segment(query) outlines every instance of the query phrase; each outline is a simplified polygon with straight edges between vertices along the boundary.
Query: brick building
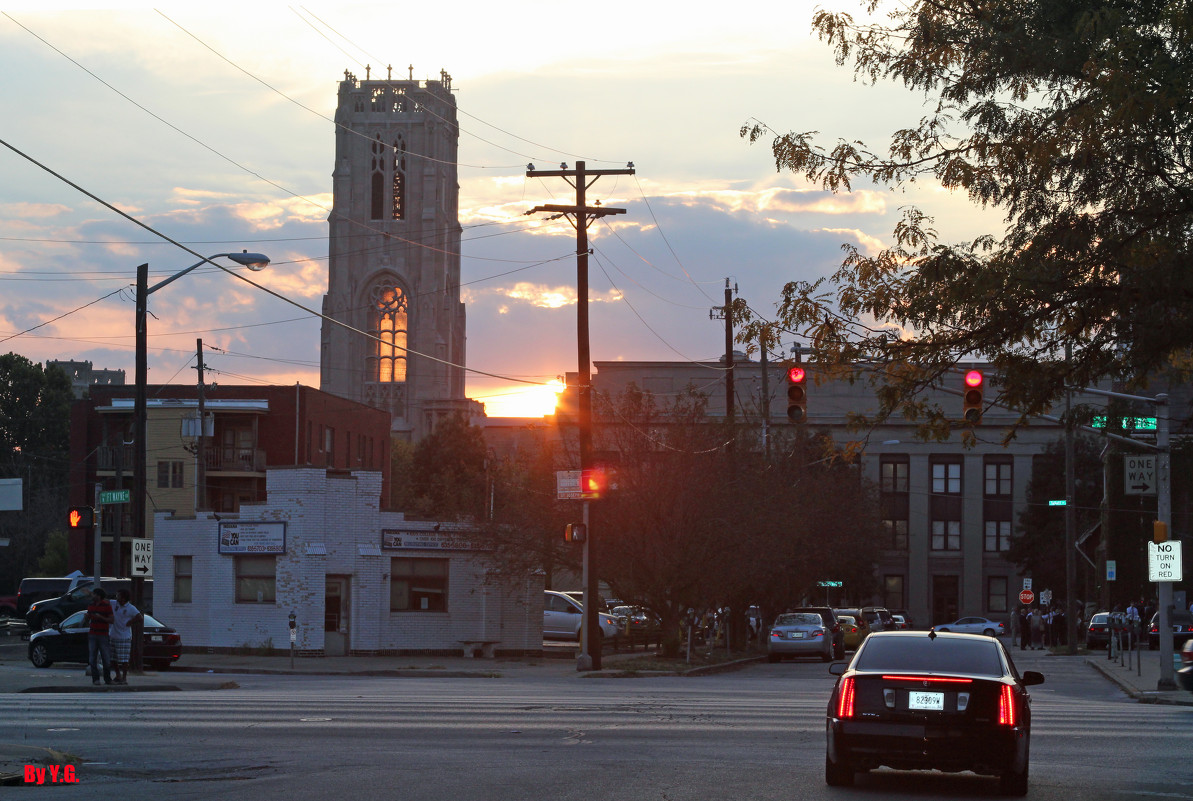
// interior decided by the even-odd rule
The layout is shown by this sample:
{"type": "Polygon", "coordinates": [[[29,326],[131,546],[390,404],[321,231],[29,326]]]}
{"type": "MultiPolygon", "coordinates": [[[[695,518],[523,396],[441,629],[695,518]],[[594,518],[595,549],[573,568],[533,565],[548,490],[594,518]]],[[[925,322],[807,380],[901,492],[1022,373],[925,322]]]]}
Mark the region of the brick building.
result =
{"type": "MultiPolygon", "coordinates": [[[[146,536],[153,537],[154,510],[189,516],[202,509],[231,515],[243,504],[263,501],[266,496],[266,469],[271,467],[312,466],[341,470],[377,470],[384,497],[388,497],[390,438],[388,413],[305,386],[220,386],[204,391],[205,438],[199,439],[197,388],[184,385],[148,386],[146,454],[147,458],[146,536]]],[[[93,505],[95,484],[106,490],[132,489],[134,386],[92,386],[87,397],[73,404],[71,421],[71,505],[93,505]]],[[[132,534],[131,505],[103,505],[103,570],[110,575],[129,575],[127,537],[132,534]],[[122,534],[122,560],[118,567],[111,557],[112,533],[122,534]]],[[[73,532],[68,548],[68,566],[91,573],[93,544],[86,532],[73,532]]]]}

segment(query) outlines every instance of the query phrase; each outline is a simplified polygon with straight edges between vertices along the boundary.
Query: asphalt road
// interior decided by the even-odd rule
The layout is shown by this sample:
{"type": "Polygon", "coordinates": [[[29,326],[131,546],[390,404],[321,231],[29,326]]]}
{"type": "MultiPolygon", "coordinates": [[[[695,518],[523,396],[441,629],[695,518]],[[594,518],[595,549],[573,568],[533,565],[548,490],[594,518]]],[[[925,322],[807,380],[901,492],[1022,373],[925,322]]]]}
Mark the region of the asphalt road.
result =
{"type": "MultiPolygon", "coordinates": [[[[666,677],[625,679],[537,676],[530,671],[508,679],[446,679],[304,676],[235,676],[236,688],[126,694],[1,694],[0,743],[53,749],[78,756],[77,783],[42,790],[53,798],[290,799],[317,798],[518,801],[770,799],[965,799],[997,796],[997,781],[968,774],[873,772],[851,789],[829,789],[823,782],[824,709],[833,679],[819,662],[753,665],[735,673],[695,678],[666,677]]],[[[1034,689],[1031,794],[1033,799],[1193,799],[1193,708],[1139,704],[1129,699],[1079,659],[1049,658],[1046,684],[1034,689]]]]}

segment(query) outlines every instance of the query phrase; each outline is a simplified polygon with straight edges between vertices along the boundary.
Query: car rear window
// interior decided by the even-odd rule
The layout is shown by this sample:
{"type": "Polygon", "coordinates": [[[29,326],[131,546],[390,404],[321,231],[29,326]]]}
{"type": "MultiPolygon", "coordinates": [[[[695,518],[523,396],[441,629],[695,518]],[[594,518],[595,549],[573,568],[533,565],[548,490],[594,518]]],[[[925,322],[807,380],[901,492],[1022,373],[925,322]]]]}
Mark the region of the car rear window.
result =
{"type": "Polygon", "coordinates": [[[998,651],[999,645],[992,641],[961,639],[942,637],[877,637],[872,635],[864,644],[854,668],[869,671],[900,671],[946,673],[962,673],[978,675],[1003,676],[1003,666],[998,651]]]}
{"type": "Polygon", "coordinates": [[[776,626],[806,625],[821,626],[823,622],[820,616],[814,613],[787,613],[779,616],[776,621],[776,626]]]}

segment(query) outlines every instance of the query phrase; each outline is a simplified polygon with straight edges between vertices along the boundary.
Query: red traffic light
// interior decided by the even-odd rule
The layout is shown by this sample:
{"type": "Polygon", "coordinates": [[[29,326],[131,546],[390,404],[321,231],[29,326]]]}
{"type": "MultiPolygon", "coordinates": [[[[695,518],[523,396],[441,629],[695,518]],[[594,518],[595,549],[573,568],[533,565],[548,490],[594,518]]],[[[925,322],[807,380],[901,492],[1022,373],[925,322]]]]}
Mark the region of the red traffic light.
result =
{"type": "Polygon", "coordinates": [[[789,368],[787,372],[788,387],[787,392],[788,399],[787,416],[792,422],[802,422],[806,416],[806,390],[804,384],[806,373],[803,367],[797,365],[789,368]]]}
{"type": "Polygon", "coordinates": [[[975,370],[969,370],[964,377],[965,388],[963,392],[963,416],[966,422],[975,425],[981,422],[983,410],[983,387],[984,377],[981,371],[975,370]]]}
{"type": "Polygon", "coordinates": [[[581,474],[581,497],[585,499],[600,499],[606,495],[608,488],[608,475],[606,469],[602,467],[591,467],[583,470],[581,474]]]}

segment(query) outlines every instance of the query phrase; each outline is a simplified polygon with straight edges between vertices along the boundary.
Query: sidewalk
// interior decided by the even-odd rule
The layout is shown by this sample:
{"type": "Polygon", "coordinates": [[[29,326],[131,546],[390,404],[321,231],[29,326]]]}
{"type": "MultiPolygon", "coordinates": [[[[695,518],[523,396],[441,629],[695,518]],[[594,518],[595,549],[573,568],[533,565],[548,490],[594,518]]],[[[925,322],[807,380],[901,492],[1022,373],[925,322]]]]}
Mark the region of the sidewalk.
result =
{"type": "Polygon", "coordinates": [[[1123,654],[1123,659],[1108,660],[1105,651],[1094,652],[1085,657],[1087,662],[1133,698],[1143,703],[1151,703],[1193,706],[1193,692],[1180,689],[1165,691],[1156,690],[1160,674],[1160,652],[1151,650],[1139,650],[1123,654]]]}

